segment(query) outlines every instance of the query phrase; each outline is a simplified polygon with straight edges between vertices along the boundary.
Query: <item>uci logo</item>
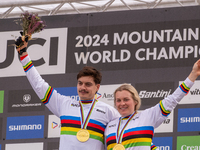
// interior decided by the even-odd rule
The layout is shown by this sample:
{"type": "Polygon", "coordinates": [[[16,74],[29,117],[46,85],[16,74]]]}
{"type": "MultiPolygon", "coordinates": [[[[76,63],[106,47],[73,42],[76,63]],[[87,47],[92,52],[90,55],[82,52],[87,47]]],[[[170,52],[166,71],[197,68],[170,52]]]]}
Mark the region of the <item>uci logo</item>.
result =
{"type": "MultiPolygon", "coordinates": [[[[32,38],[34,39],[30,40],[28,45],[27,50],[32,61],[34,65],[37,69],[41,75],[44,74],[61,74],[65,73],[66,63],[66,55],[67,47],[66,49],[67,41],[67,28],[57,28],[53,29],[46,29],[39,33],[33,34],[32,38]]],[[[15,48],[16,47],[12,45],[15,43],[15,39],[12,35],[16,36],[20,36],[19,31],[12,31],[8,32],[2,32],[0,33],[2,38],[1,38],[0,42],[2,50],[1,52],[0,59],[0,70],[1,72],[0,77],[19,76],[25,75],[24,70],[23,72],[22,66],[19,60],[19,57],[15,48]]]]}

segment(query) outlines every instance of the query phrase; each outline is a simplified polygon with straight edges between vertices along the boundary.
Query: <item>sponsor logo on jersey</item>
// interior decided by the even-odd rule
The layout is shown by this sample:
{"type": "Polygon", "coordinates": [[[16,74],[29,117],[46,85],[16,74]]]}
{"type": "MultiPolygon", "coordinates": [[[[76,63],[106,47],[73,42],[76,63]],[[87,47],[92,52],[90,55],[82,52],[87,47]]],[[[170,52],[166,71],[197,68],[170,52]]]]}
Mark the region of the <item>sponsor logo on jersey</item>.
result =
{"type": "Polygon", "coordinates": [[[109,128],[114,127],[117,125],[115,124],[111,125],[109,125],[109,128]]]}
{"type": "Polygon", "coordinates": [[[102,110],[98,109],[95,110],[104,114],[106,114],[106,112],[102,110]]]}
{"type": "Polygon", "coordinates": [[[71,103],[71,106],[74,107],[80,107],[80,104],[77,104],[71,103]]]}

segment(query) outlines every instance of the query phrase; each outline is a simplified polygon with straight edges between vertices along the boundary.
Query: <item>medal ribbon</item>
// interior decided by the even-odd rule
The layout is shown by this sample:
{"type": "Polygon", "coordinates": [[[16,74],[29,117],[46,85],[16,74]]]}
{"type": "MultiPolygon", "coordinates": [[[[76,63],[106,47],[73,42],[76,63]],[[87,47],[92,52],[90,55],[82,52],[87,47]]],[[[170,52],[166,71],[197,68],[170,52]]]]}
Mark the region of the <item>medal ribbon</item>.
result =
{"type": "Polygon", "coordinates": [[[116,139],[116,143],[119,144],[122,142],[122,139],[124,131],[126,127],[130,121],[135,115],[136,113],[135,112],[130,116],[129,117],[121,131],[120,133],[121,120],[124,118],[120,117],[117,129],[116,139]]]}
{"type": "Polygon", "coordinates": [[[81,121],[81,129],[86,129],[87,125],[88,124],[91,113],[93,110],[94,106],[97,101],[98,100],[94,99],[91,105],[87,115],[85,119],[84,120],[84,115],[83,106],[82,102],[79,100],[80,107],[81,121]]]}

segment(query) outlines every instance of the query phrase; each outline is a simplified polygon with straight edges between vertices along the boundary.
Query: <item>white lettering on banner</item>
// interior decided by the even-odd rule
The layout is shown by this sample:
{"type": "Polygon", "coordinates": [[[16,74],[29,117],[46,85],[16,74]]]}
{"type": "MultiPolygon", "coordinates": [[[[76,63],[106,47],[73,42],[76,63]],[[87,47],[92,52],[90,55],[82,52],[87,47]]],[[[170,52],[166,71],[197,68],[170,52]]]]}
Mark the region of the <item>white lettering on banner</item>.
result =
{"type": "Polygon", "coordinates": [[[170,150],[170,146],[156,146],[158,150],[170,150]]]}
{"type": "Polygon", "coordinates": [[[41,130],[42,129],[42,125],[40,124],[34,124],[30,125],[10,125],[9,127],[9,131],[14,131],[29,130],[41,130]]]}
{"type": "Polygon", "coordinates": [[[29,107],[38,106],[42,106],[42,103],[33,103],[31,104],[13,104],[12,107],[29,107]]]}
{"type": "Polygon", "coordinates": [[[86,51],[86,55],[84,52],[79,53],[75,52],[74,54],[75,54],[76,63],[79,64],[82,62],[83,64],[87,64],[88,60],[92,63],[95,64],[100,62],[104,63],[109,62],[107,63],[114,62],[124,62],[129,60],[131,56],[131,55],[130,51],[129,51],[125,49],[121,50],[120,51],[120,55],[118,59],[117,56],[117,51],[115,50],[111,51],[113,52],[107,51],[103,51],[101,54],[99,51],[87,52],[86,51]]]}
{"type": "Polygon", "coordinates": [[[111,33],[114,35],[110,35],[106,33],[102,35],[94,34],[96,35],[87,35],[83,36],[78,34],[75,39],[78,42],[75,44],[75,48],[84,47],[93,47],[93,51],[77,52],[74,53],[76,64],[86,64],[89,62],[93,64],[104,63],[115,63],[126,62],[130,60],[142,61],[155,60],[172,60],[194,58],[198,58],[200,54],[200,49],[198,45],[186,45],[185,42],[195,41],[199,41],[199,33],[200,31],[198,27],[194,28],[172,29],[141,31],[132,31],[119,33],[117,32],[111,33]],[[111,44],[115,46],[116,45],[144,44],[144,47],[138,48],[129,49],[125,48],[120,48],[120,50],[105,50],[107,49],[95,51],[95,47],[111,46],[111,44]],[[151,47],[150,44],[155,45],[155,43],[162,43],[167,44],[167,46],[163,45],[163,47],[151,47]],[[174,42],[180,42],[178,47],[173,45],[174,42]],[[148,48],[145,44],[149,44],[148,48]],[[183,45],[180,44],[182,41],[183,45]],[[109,43],[111,41],[114,43],[109,43]],[[172,45],[169,45],[170,42],[172,45]],[[130,58],[133,57],[135,58],[130,58]]]}
{"type": "Polygon", "coordinates": [[[200,146],[192,146],[182,145],[181,148],[181,150],[200,150],[200,146]]]}
{"type": "Polygon", "coordinates": [[[180,31],[180,29],[174,29],[176,30],[171,29],[165,30],[161,30],[159,33],[157,30],[151,31],[142,31],[141,33],[137,31],[134,31],[130,33],[126,32],[123,33],[121,37],[120,37],[119,33],[114,33],[113,40],[113,45],[131,44],[137,44],[140,42],[147,43],[154,42],[152,43],[161,42],[169,42],[184,41],[199,40],[199,28],[195,28],[195,30],[189,28],[187,29],[183,29],[183,31],[180,31]]]}
{"type": "Polygon", "coordinates": [[[77,45],[76,43],[75,47],[85,47],[83,46],[87,47],[94,46],[94,47],[99,46],[102,44],[104,44],[104,46],[108,45],[109,41],[108,38],[108,34],[105,34],[101,39],[100,35],[95,35],[92,37],[91,35],[87,35],[84,37],[80,35],[76,37],[76,40],[78,40],[77,45]]]}
{"type": "MultiPolygon", "coordinates": [[[[64,74],[66,69],[66,63],[67,41],[67,28],[57,28],[52,29],[46,29],[42,32],[33,34],[32,38],[34,38],[39,41],[36,43],[30,41],[27,50],[33,62],[35,62],[37,69],[41,75],[46,74],[64,74]]],[[[0,43],[1,47],[0,64],[0,70],[1,72],[0,77],[22,76],[26,75],[25,74],[21,64],[18,57],[17,51],[15,50],[15,46],[11,46],[9,45],[14,44],[14,38],[10,35],[15,35],[15,36],[19,35],[19,31],[12,31],[8,32],[2,32],[0,33],[2,38],[1,37],[0,43]]]]}
{"type": "Polygon", "coordinates": [[[153,91],[148,91],[144,90],[139,92],[139,97],[142,98],[157,98],[164,97],[164,98],[168,96],[168,94],[169,96],[171,92],[171,88],[169,91],[159,90],[155,91],[157,92],[153,91]]]}
{"type": "Polygon", "coordinates": [[[200,53],[200,47],[199,49],[197,45],[193,46],[179,46],[177,51],[174,47],[168,47],[170,48],[166,50],[165,46],[164,48],[163,46],[159,52],[157,48],[149,49],[151,48],[141,48],[137,50],[135,54],[135,58],[140,61],[148,60],[152,59],[151,60],[171,59],[175,59],[180,58],[180,59],[187,58],[190,56],[188,55],[193,55],[194,59],[195,58],[199,57],[200,53]],[[141,54],[144,54],[145,56],[142,57],[141,58],[141,54]]]}
{"type": "Polygon", "coordinates": [[[200,122],[200,117],[181,117],[180,119],[180,123],[189,123],[200,122]]]}

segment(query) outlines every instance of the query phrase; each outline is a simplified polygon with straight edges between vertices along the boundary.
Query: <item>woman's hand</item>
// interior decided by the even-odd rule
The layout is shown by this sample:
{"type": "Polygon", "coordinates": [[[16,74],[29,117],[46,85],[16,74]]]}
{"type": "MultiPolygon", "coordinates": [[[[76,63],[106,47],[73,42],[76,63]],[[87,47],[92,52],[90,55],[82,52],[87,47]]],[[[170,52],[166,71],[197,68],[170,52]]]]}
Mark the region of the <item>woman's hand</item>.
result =
{"type": "Polygon", "coordinates": [[[188,77],[193,83],[200,74],[200,59],[194,63],[192,70],[189,76],[188,77]]]}

